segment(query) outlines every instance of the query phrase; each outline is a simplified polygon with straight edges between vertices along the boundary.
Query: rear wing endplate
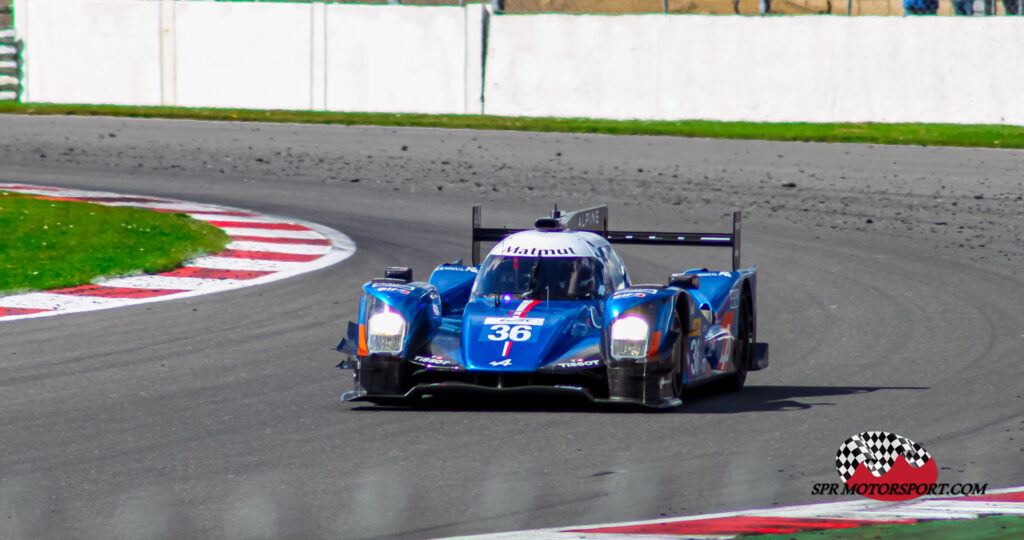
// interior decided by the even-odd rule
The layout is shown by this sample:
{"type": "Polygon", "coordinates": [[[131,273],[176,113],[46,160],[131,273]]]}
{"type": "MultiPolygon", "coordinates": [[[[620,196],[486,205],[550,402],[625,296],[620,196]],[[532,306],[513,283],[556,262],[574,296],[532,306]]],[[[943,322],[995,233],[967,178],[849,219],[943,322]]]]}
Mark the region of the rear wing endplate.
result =
{"type": "MultiPolygon", "coordinates": [[[[731,233],[671,232],[608,230],[608,209],[606,204],[567,213],[561,213],[556,209],[550,218],[542,218],[536,221],[536,230],[564,230],[587,231],[601,235],[613,244],[680,246],[732,247],[732,266],[734,271],[740,268],[741,211],[733,212],[733,224],[731,233]]],[[[496,242],[511,234],[529,229],[489,228],[482,227],[482,206],[472,206],[472,265],[477,266],[481,261],[481,242],[496,242]]]]}

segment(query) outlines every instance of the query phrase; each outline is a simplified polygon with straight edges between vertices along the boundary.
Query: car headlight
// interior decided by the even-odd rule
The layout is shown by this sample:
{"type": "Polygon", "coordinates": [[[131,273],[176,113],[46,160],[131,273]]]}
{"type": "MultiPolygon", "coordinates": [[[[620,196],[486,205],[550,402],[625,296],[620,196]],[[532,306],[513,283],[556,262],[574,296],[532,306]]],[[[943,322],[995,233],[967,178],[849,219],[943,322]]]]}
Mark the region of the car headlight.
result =
{"type": "Polygon", "coordinates": [[[406,319],[399,313],[393,310],[385,303],[377,300],[372,307],[374,308],[367,321],[367,348],[369,353],[382,353],[399,354],[403,349],[403,344],[407,328],[406,319]]]}
{"type": "Polygon", "coordinates": [[[645,358],[647,354],[649,334],[649,326],[645,319],[639,316],[632,315],[620,318],[614,321],[611,327],[611,357],[618,359],[634,359],[645,358]]]}

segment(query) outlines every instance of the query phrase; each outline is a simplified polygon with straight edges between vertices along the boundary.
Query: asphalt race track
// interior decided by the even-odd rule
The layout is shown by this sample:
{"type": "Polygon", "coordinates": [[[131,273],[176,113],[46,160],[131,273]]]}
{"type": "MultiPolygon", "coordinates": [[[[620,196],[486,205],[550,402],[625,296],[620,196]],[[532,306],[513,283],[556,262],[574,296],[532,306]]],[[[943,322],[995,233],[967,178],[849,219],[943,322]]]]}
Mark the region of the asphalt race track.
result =
{"type": "MultiPolygon", "coordinates": [[[[1024,247],[1024,151],[347,127],[202,123],[185,121],[0,116],[0,180],[160,196],[240,207],[322,223],[350,235],[359,251],[340,265],[272,284],[185,300],[0,324],[0,538],[421,538],[638,519],[830,500],[810,495],[813,483],[836,482],[835,451],[850,435],[871,429],[898,433],[925,445],[940,467],[939,482],[987,482],[991,488],[1024,484],[1024,247]],[[407,264],[422,278],[438,263],[469,256],[470,204],[484,204],[484,225],[529,225],[555,202],[563,208],[607,202],[613,227],[726,230],[731,210],[744,210],[743,262],[759,266],[759,338],[772,344],[770,369],[752,375],[740,394],[698,393],[681,408],[662,413],[593,408],[573,402],[432,403],[417,411],[339,403],[352,383],[334,368],[343,324],[356,314],[359,285],[390,264],[407,264]]],[[[728,266],[728,251],[621,249],[636,282],[662,281],[673,269],[728,266]]]]}

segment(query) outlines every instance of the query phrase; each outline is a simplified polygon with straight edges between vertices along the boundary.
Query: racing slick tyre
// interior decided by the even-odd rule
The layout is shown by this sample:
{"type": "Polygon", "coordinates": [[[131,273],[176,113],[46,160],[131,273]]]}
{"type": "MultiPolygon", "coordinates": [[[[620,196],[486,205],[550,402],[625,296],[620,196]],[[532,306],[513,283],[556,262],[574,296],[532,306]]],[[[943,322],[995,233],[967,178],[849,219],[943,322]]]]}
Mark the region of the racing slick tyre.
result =
{"type": "Polygon", "coordinates": [[[751,344],[753,324],[751,301],[749,294],[745,291],[741,298],[740,307],[737,317],[735,339],[733,349],[733,362],[738,370],[725,380],[724,388],[728,391],[735,392],[739,391],[744,387],[748,370],[752,362],[753,345],[751,344]]]}

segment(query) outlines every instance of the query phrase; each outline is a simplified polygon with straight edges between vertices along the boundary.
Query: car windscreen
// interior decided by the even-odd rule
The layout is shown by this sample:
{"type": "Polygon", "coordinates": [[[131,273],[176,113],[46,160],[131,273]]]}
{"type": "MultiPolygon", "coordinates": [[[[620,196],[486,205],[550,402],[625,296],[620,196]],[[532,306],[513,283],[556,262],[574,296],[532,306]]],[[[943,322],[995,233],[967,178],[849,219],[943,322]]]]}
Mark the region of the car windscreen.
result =
{"type": "Polygon", "coordinates": [[[497,297],[509,295],[516,298],[528,298],[554,300],[571,300],[591,298],[595,295],[595,273],[596,261],[582,257],[565,258],[498,256],[493,255],[487,257],[481,267],[473,292],[474,296],[487,297],[497,297]]]}

